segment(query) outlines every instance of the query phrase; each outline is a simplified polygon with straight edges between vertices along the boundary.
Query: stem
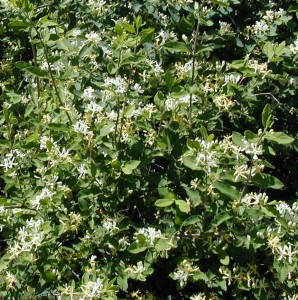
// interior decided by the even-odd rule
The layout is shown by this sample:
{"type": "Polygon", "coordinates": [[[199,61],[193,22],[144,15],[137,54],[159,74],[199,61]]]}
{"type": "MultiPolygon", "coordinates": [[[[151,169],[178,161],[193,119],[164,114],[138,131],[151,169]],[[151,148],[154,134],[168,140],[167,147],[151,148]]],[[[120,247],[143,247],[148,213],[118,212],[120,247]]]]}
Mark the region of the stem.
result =
{"type": "MultiPolygon", "coordinates": [[[[47,48],[40,33],[35,25],[31,19],[29,15],[22,11],[22,12],[25,16],[31,25],[34,30],[36,31],[39,38],[42,46],[44,50],[45,57],[47,64],[48,71],[50,75],[51,81],[54,88],[55,93],[60,105],[63,107],[64,105],[62,100],[59,94],[57,86],[55,80],[54,75],[50,66],[49,56],[48,53],[47,48]]],[[[65,110],[67,116],[70,124],[72,124],[72,121],[68,112],[65,110]]]]}
{"type": "MultiPolygon", "coordinates": [[[[192,56],[192,67],[191,86],[191,90],[194,83],[195,71],[196,56],[197,44],[199,32],[200,24],[199,20],[198,19],[197,23],[194,40],[194,44],[192,56]]],[[[192,90],[190,91],[189,108],[189,112],[188,116],[189,122],[189,134],[191,137],[192,133],[192,108],[193,104],[192,100],[193,96],[192,90]]]]}
{"type": "Polygon", "coordinates": [[[3,209],[25,209],[29,210],[36,211],[36,209],[31,208],[21,205],[10,205],[8,206],[2,206],[3,209]]]}
{"type": "Polygon", "coordinates": [[[116,149],[117,150],[118,150],[117,137],[117,133],[118,127],[120,116],[120,98],[118,94],[117,96],[117,116],[115,126],[114,138],[114,142],[116,149]]]}
{"type": "Polygon", "coordinates": [[[189,233],[179,234],[178,236],[182,237],[186,237],[201,238],[211,236],[220,236],[229,235],[232,233],[228,232],[222,231],[224,232],[209,232],[189,233]]]}
{"type": "MultiPolygon", "coordinates": [[[[118,144],[120,144],[121,139],[122,135],[122,132],[124,124],[124,117],[125,111],[127,104],[127,97],[125,97],[123,105],[121,121],[120,127],[120,131],[118,140],[118,144]]],[[[127,95],[130,88],[132,75],[134,69],[131,64],[130,67],[129,76],[127,82],[126,95],[127,95]]],[[[136,40],[133,52],[134,56],[136,54],[137,46],[137,40],[136,40]]],[[[138,35],[138,30],[137,28],[136,35],[137,37],[138,35]]]]}
{"type": "MultiPolygon", "coordinates": [[[[117,137],[117,133],[120,117],[120,98],[118,94],[117,96],[117,117],[115,127],[114,138],[114,142],[116,150],[118,150],[117,137]]],[[[120,47],[118,58],[117,74],[119,73],[119,69],[120,65],[122,50],[120,47]]],[[[119,139],[120,141],[120,138],[119,139]]]]}
{"type": "MultiPolygon", "coordinates": [[[[33,43],[31,42],[32,53],[33,55],[34,65],[37,66],[37,62],[36,51],[33,43]]],[[[36,77],[37,91],[37,95],[39,99],[40,97],[40,81],[38,77],[36,77]]],[[[38,108],[38,113],[39,111],[39,106],[38,108]]]]}

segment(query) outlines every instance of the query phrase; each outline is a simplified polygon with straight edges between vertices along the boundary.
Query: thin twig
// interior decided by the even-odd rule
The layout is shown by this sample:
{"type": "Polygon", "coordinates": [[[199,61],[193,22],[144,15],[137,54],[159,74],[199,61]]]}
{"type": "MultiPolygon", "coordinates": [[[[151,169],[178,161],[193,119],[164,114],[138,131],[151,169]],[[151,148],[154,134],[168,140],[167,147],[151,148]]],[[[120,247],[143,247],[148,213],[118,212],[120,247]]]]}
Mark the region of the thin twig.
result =
{"type": "MultiPolygon", "coordinates": [[[[191,85],[191,89],[193,85],[194,84],[195,70],[196,57],[197,45],[198,37],[199,33],[200,23],[198,19],[197,23],[195,35],[194,40],[194,44],[192,56],[192,68],[191,85]]],[[[188,117],[189,121],[189,134],[191,137],[192,133],[192,107],[193,103],[192,101],[193,95],[192,90],[190,91],[189,108],[189,113],[188,117]]]]}
{"type": "Polygon", "coordinates": [[[183,237],[188,237],[199,238],[209,236],[220,236],[229,235],[232,233],[228,232],[222,231],[224,232],[204,232],[194,233],[190,233],[178,234],[178,236],[183,237]]]}
{"type": "MultiPolygon", "coordinates": [[[[51,68],[50,65],[49,57],[46,45],[43,40],[40,33],[34,23],[31,19],[26,13],[22,11],[25,16],[31,25],[34,30],[36,31],[41,43],[44,50],[45,58],[47,63],[48,71],[49,72],[53,87],[54,87],[54,90],[60,105],[61,105],[62,108],[64,105],[62,100],[59,94],[58,90],[53,73],[51,68]]],[[[69,120],[70,124],[72,124],[72,121],[68,112],[65,110],[67,116],[69,120]]]]}
{"type": "Polygon", "coordinates": [[[1,207],[1,208],[6,209],[24,209],[36,211],[36,209],[31,208],[23,206],[24,205],[11,205],[5,206],[6,205],[2,206],[1,207]]]}

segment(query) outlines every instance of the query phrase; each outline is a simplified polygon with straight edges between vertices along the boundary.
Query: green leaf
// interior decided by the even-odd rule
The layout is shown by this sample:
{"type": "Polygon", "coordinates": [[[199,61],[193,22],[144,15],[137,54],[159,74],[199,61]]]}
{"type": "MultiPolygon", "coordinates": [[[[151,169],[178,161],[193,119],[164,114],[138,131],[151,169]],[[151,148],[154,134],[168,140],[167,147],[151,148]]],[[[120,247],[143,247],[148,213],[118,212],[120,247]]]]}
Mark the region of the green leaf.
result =
{"type": "Polygon", "coordinates": [[[193,279],[197,281],[197,280],[201,280],[207,282],[209,281],[209,279],[207,275],[205,273],[198,271],[199,272],[195,272],[192,276],[193,279]]]}
{"type": "Polygon", "coordinates": [[[80,198],[79,201],[79,206],[80,210],[84,212],[89,210],[89,204],[87,200],[80,198]]]}
{"type": "Polygon", "coordinates": [[[282,54],[284,52],[286,44],[285,45],[285,41],[283,41],[283,42],[279,44],[277,42],[274,46],[274,52],[276,56],[278,56],[282,54]]]}
{"type": "Polygon", "coordinates": [[[160,207],[167,207],[171,205],[175,202],[175,199],[159,199],[155,202],[155,206],[160,207]]]}
{"type": "Polygon", "coordinates": [[[229,185],[222,182],[215,182],[214,185],[216,189],[217,189],[223,194],[227,196],[233,200],[238,199],[240,198],[240,194],[234,186],[229,185]]]}
{"type": "Polygon", "coordinates": [[[266,105],[263,110],[262,113],[262,123],[264,128],[266,129],[270,127],[271,121],[270,123],[271,119],[271,112],[272,112],[270,104],[266,104],[266,105]]]}
{"type": "Polygon", "coordinates": [[[267,174],[259,174],[259,173],[250,180],[254,183],[259,186],[264,188],[281,189],[284,185],[279,179],[271,175],[267,174]]]}
{"type": "Polygon", "coordinates": [[[268,57],[269,61],[274,55],[274,50],[273,45],[272,43],[268,41],[269,42],[264,43],[266,44],[264,45],[262,50],[264,54],[268,57]]]}
{"type": "Polygon", "coordinates": [[[148,247],[140,243],[135,241],[136,242],[134,242],[128,247],[128,251],[133,254],[135,254],[145,251],[147,248],[148,247]]]}
{"type": "Polygon", "coordinates": [[[226,7],[230,6],[229,5],[229,3],[223,1],[215,0],[211,0],[212,3],[218,5],[226,7]]]}
{"type": "Polygon", "coordinates": [[[232,218],[232,216],[226,212],[222,212],[218,214],[214,217],[214,218],[212,222],[212,225],[216,227],[228,220],[232,218]]]}
{"type": "Polygon", "coordinates": [[[59,25],[55,22],[50,20],[47,20],[41,24],[40,27],[45,28],[46,27],[57,26],[59,25]]]}
{"type": "Polygon", "coordinates": [[[208,138],[208,133],[206,128],[202,125],[200,129],[200,134],[201,132],[202,138],[206,141],[208,138]]]}
{"type": "Polygon", "coordinates": [[[122,165],[122,169],[123,173],[124,173],[128,175],[132,174],[133,170],[135,170],[138,166],[140,163],[140,161],[138,160],[131,160],[133,161],[127,162],[123,167],[122,165]]]}
{"type": "Polygon", "coordinates": [[[42,274],[42,275],[46,282],[54,282],[56,280],[56,276],[53,272],[47,271],[42,274]]]}
{"type": "Polygon", "coordinates": [[[54,123],[50,123],[49,125],[48,123],[48,128],[55,131],[66,132],[70,131],[69,130],[69,127],[65,124],[54,123]]]}
{"type": "Polygon", "coordinates": [[[172,249],[171,248],[171,246],[166,239],[160,239],[155,243],[154,247],[158,252],[168,250],[172,249]]]}
{"type": "Polygon", "coordinates": [[[10,144],[8,140],[2,139],[0,139],[0,148],[10,148],[10,144]]]}
{"type": "Polygon", "coordinates": [[[183,222],[181,225],[182,226],[196,225],[200,227],[201,227],[202,221],[202,216],[196,215],[192,216],[191,216],[185,220],[183,222]]]}
{"type": "Polygon", "coordinates": [[[244,145],[243,141],[244,137],[243,135],[237,132],[234,132],[233,130],[232,135],[232,139],[236,146],[243,147],[244,145]]]}
{"type": "Polygon", "coordinates": [[[131,33],[134,33],[135,31],[134,27],[128,23],[122,23],[121,26],[127,31],[131,33]]]}
{"type": "Polygon", "coordinates": [[[188,203],[186,201],[182,200],[175,200],[175,204],[179,207],[178,208],[181,212],[188,213],[190,212],[190,207],[188,203]]]}
{"type": "Polygon", "coordinates": [[[143,44],[147,42],[152,39],[155,29],[153,28],[149,28],[142,30],[140,33],[141,38],[140,43],[143,44]]]}
{"type": "Polygon", "coordinates": [[[120,274],[122,275],[117,276],[117,283],[119,286],[121,290],[126,291],[128,287],[128,276],[126,275],[120,274]]]}
{"type": "Polygon", "coordinates": [[[289,144],[293,142],[294,140],[295,139],[291,137],[282,132],[272,132],[274,133],[269,132],[267,134],[266,132],[265,138],[268,140],[273,141],[279,144],[289,144]]]}
{"type": "Polygon", "coordinates": [[[196,54],[199,54],[205,52],[210,52],[214,49],[207,45],[202,45],[197,47],[197,51],[196,54]]]}
{"type": "Polygon", "coordinates": [[[142,16],[140,15],[136,17],[135,20],[135,25],[138,30],[142,25],[143,19],[142,21],[142,16]]]}
{"type": "Polygon", "coordinates": [[[32,67],[29,63],[22,61],[16,63],[16,66],[21,69],[24,70],[29,73],[41,78],[48,78],[48,72],[37,67],[33,66],[32,67]]]}
{"type": "Polygon", "coordinates": [[[191,200],[192,202],[195,206],[201,204],[202,202],[200,192],[196,190],[194,190],[188,187],[184,187],[185,190],[188,196],[191,200]]]}
{"type": "Polygon", "coordinates": [[[28,28],[31,24],[29,22],[21,21],[14,21],[10,22],[8,26],[12,28],[17,30],[22,29],[28,28]]]}
{"type": "Polygon", "coordinates": [[[190,51],[186,44],[183,42],[173,41],[175,42],[168,42],[163,45],[163,49],[164,48],[173,52],[183,52],[190,53],[190,51]]]}
{"type": "Polygon", "coordinates": [[[79,53],[79,58],[81,59],[88,55],[93,49],[93,44],[88,43],[82,47],[79,53]]]}
{"type": "Polygon", "coordinates": [[[218,253],[219,259],[222,264],[225,265],[229,265],[230,259],[229,255],[224,251],[220,249],[219,248],[218,253]]]}
{"type": "Polygon", "coordinates": [[[275,213],[275,211],[273,207],[267,207],[267,208],[263,206],[261,206],[261,210],[266,216],[271,217],[275,217],[279,216],[275,213]]]}
{"type": "Polygon", "coordinates": [[[71,48],[70,42],[66,39],[60,39],[56,41],[56,44],[58,48],[59,49],[67,51],[70,51],[70,46],[71,48]]]}
{"type": "Polygon", "coordinates": [[[197,165],[196,164],[196,157],[191,155],[183,155],[182,160],[184,165],[189,168],[193,170],[197,170],[199,169],[197,165]]]}

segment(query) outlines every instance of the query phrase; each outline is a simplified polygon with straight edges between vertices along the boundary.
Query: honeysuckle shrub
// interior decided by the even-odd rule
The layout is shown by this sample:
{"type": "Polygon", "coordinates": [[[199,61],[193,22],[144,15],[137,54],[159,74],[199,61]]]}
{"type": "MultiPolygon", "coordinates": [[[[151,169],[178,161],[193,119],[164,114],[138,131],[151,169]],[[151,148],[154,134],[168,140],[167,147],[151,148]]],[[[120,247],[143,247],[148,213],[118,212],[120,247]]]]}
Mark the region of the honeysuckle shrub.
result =
{"type": "Polygon", "coordinates": [[[114,1],[56,1],[0,0],[0,70],[1,98],[0,133],[1,169],[0,224],[1,232],[0,289],[1,299],[281,299],[297,299],[298,271],[297,130],[297,10],[297,1],[243,1],[239,0],[205,1],[180,0],[114,1]]]}

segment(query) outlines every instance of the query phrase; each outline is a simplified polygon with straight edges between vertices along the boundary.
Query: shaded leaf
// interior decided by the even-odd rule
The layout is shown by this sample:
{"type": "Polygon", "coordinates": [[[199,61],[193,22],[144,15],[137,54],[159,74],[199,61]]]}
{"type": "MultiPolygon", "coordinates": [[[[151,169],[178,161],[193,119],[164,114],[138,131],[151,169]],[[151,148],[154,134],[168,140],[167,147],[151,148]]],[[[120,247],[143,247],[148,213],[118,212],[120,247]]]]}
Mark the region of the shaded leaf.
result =
{"type": "Polygon", "coordinates": [[[30,23],[29,22],[21,21],[13,21],[11,22],[10,22],[8,26],[12,28],[17,30],[22,29],[24,29],[30,26],[30,23]]]}
{"type": "Polygon", "coordinates": [[[268,128],[270,127],[271,113],[271,108],[270,104],[266,104],[266,105],[263,110],[262,113],[262,123],[264,128],[268,128]]]}
{"type": "Polygon", "coordinates": [[[176,52],[184,52],[189,53],[190,51],[186,44],[183,42],[173,41],[175,42],[168,42],[163,45],[163,49],[164,48],[171,51],[176,52]]]}
{"type": "Polygon", "coordinates": [[[220,212],[222,213],[217,214],[214,218],[212,222],[212,225],[216,227],[228,220],[232,218],[232,217],[229,213],[225,212],[220,212]]]}
{"type": "Polygon", "coordinates": [[[138,160],[133,160],[129,162],[128,162],[122,167],[122,171],[126,174],[128,175],[132,174],[133,170],[135,170],[138,166],[140,163],[140,161],[138,160]]]}
{"type": "Polygon", "coordinates": [[[239,199],[240,195],[239,191],[233,186],[226,184],[222,182],[215,182],[214,185],[216,189],[217,189],[223,194],[227,196],[233,200],[238,199],[239,199]]]}
{"type": "Polygon", "coordinates": [[[251,180],[251,181],[259,186],[266,188],[279,189],[281,189],[284,185],[279,179],[271,175],[267,174],[256,174],[251,180]]]}
{"type": "Polygon", "coordinates": [[[148,248],[146,246],[142,244],[135,241],[136,242],[134,242],[128,247],[128,251],[133,254],[136,254],[144,251],[148,248]]]}

